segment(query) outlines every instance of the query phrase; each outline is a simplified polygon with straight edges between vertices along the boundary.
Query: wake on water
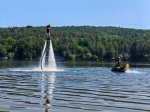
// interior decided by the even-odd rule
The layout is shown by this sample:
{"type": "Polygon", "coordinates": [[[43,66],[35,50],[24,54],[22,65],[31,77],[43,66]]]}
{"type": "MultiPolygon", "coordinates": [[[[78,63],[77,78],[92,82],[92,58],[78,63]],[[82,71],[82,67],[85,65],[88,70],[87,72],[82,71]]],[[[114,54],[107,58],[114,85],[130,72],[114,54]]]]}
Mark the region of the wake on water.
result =
{"type": "Polygon", "coordinates": [[[143,72],[135,70],[128,69],[127,71],[126,69],[126,73],[133,74],[145,74],[147,72],[143,72]]]}
{"type": "Polygon", "coordinates": [[[32,67],[34,68],[15,68],[9,69],[9,71],[20,72],[62,72],[66,70],[59,68],[61,69],[46,69],[42,70],[36,67],[32,67]]]}
{"type": "MultiPolygon", "coordinates": [[[[22,72],[62,72],[66,71],[66,70],[62,68],[52,69],[46,69],[46,68],[43,70],[42,70],[38,67],[32,67],[30,68],[12,68],[7,71],[11,71],[22,72]]],[[[142,71],[128,69],[125,73],[132,74],[144,74],[147,72],[140,72],[142,71]]],[[[5,71],[4,69],[3,71],[5,71]]],[[[0,69],[0,71],[1,71],[1,70],[0,69]]]]}

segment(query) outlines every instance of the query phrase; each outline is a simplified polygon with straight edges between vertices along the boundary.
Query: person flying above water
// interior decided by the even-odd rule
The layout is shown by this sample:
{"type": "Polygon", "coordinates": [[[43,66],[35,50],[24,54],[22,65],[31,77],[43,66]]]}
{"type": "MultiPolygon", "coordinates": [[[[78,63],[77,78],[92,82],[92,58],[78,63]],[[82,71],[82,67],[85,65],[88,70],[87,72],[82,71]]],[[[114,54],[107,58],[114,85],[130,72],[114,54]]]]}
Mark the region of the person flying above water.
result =
{"type": "Polygon", "coordinates": [[[51,24],[47,25],[46,30],[47,36],[47,40],[51,39],[50,38],[50,32],[51,26],[49,25],[51,24]]]}

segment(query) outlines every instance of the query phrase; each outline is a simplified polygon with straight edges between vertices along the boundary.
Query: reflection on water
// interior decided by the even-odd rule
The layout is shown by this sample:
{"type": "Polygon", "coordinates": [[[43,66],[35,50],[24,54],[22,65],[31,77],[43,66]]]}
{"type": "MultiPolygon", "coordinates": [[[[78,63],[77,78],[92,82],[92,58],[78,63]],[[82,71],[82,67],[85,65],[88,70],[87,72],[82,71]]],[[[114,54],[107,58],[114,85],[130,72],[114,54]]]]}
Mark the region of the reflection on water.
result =
{"type": "Polygon", "coordinates": [[[44,73],[36,71],[9,71],[9,69],[0,69],[0,111],[7,112],[102,112],[150,112],[150,94],[149,96],[150,90],[150,68],[133,68],[130,72],[124,73],[114,73],[109,70],[112,68],[100,67],[90,67],[88,68],[66,68],[65,71],[53,72],[52,73],[48,72],[44,72],[44,73]]]}
{"type": "Polygon", "coordinates": [[[45,105],[48,107],[44,110],[47,112],[48,112],[48,108],[51,106],[51,102],[53,95],[54,86],[55,80],[55,73],[48,74],[44,73],[42,73],[41,76],[41,83],[40,81],[41,87],[41,93],[44,95],[41,97],[46,99],[44,105],[45,105]],[[46,95],[43,94],[44,92],[45,94],[46,95]]]}
{"type": "Polygon", "coordinates": [[[41,73],[23,72],[10,72],[7,70],[0,70],[0,103],[0,111],[9,111],[16,112],[22,110],[20,111],[25,112],[28,110],[37,112],[40,110],[48,112],[48,111],[50,108],[52,102],[53,94],[55,79],[55,73],[41,73]]]}

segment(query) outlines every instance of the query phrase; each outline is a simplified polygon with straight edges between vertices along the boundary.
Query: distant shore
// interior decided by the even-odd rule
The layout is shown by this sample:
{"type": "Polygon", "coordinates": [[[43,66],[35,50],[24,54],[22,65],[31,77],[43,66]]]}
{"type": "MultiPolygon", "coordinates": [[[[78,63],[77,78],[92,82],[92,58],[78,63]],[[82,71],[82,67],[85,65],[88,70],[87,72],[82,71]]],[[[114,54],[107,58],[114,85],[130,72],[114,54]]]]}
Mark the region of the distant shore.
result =
{"type": "MultiPolygon", "coordinates": [[[[96,61],[111,60],[109,61],[115,60],[118,56],[122,56],[123,60],[138,61],[146,61],[150,62],[150,30],[133,29],[129,28],[111,27],[104,27],[98,26],[100,27],[90,26],[66,26],[62,27],[53,27],[51,30],[51,34],[54,51],[55,55],[58,56],[62,57],[66,61],[70,60],[79,61],[96,61]]],[[[38,58],[41,56],[41,52],[43,47],[46,36],[46,29],[44,26],[40,27],[28,26],[26,27],[1,28],[0,29],[0,58],[5,57],[9,59],[14,59],[33,60],[34,58],[38,58]]]]}

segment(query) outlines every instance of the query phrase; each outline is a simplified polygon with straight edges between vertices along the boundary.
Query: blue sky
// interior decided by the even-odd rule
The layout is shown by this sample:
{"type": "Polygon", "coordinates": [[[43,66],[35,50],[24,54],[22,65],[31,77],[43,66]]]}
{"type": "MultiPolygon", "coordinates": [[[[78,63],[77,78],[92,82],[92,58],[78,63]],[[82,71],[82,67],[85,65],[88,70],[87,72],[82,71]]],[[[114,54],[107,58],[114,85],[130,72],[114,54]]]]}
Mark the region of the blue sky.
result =
{"type": "Polygon", "coordinates": [[[0,27],[24,26],[30,25],[35,26],[42,26],[46,25],[50,23],[54,26],[68,26],[72,25],[77,26],[85,25],[100,26],[117,26],[122,27],[131,28],[150,29],[150,0],[0,0],[0,27]]]}

